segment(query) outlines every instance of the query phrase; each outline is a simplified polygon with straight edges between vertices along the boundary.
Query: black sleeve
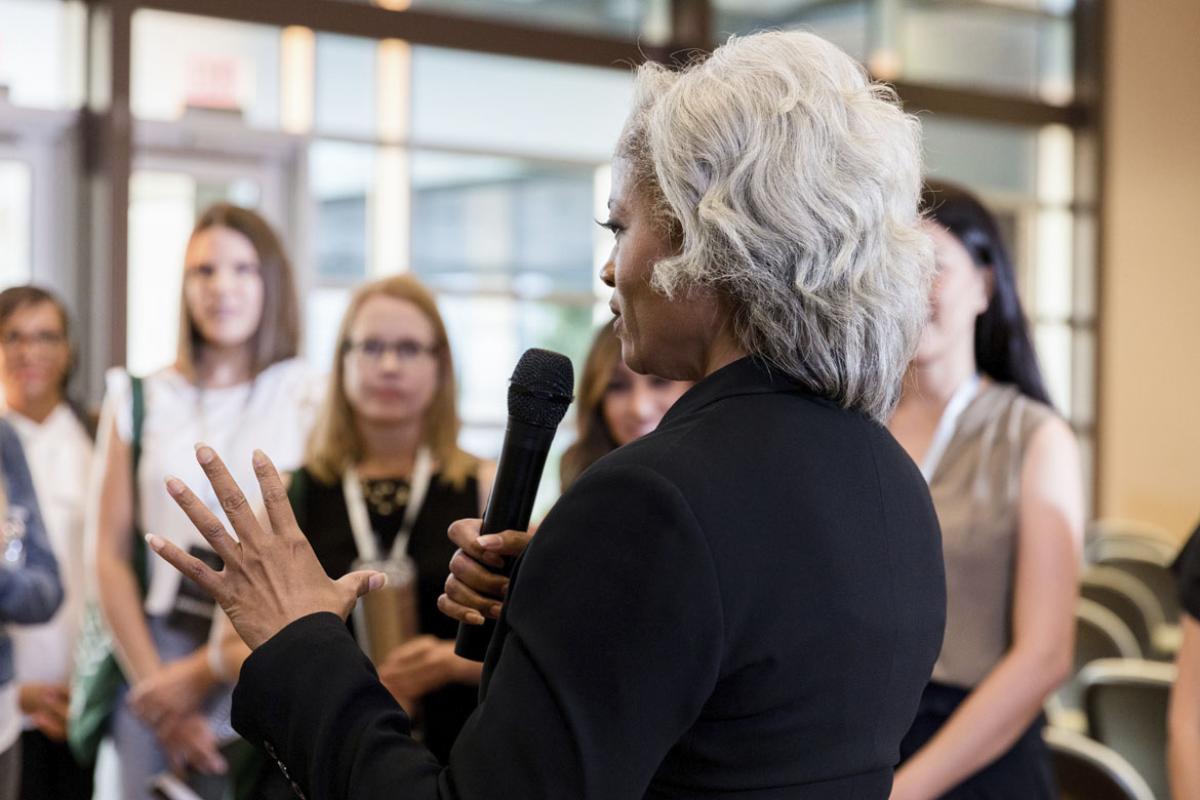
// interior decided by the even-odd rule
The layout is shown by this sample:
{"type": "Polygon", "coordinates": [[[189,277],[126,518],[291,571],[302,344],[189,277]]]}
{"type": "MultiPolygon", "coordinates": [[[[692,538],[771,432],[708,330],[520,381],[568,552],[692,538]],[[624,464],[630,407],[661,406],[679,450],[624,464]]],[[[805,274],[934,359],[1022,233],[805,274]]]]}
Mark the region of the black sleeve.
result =
{"type": "Polygon", "coordinates": [[[1173,567],[1177,575],[1179,596],[1182,609],[1195,619],[1200,620],[1200,525],[1198,527],[1180,553],[1173,567]]]}
{"type": "Polygon", "coordinates": [[[464,726],[446,769],[408,735],[409,721],[378,680],[336,616],[322,613],[298,620],[260,648],[246,661],[234,699],[234,725],[246,738],[273,753],[312,800],[388,798],[484,800],[497,797],[623,800],[643,797],[659,764],[697,717],[716,683],[723,647],[722,613],[715,569],[705,540],[678,489],[645,467],[613,466],[590,470],[552,510],[526,554],[504,611],[507,638],[489,682],[486,699],[464,726]]]}

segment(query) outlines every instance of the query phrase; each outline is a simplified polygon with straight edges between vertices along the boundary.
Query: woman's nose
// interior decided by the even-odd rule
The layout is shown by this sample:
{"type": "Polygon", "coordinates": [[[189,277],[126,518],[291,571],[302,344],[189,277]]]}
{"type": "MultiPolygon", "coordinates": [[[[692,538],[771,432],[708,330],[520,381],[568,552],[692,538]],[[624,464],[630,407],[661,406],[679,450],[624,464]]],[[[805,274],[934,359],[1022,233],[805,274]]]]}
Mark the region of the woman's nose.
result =
{"type": "Polygon", "coordinates": [[[610,256],[600,271],[600,280],[606,285],[611,288],[615,288],[615,267],[613,258],[610,253],[610,256]]]}

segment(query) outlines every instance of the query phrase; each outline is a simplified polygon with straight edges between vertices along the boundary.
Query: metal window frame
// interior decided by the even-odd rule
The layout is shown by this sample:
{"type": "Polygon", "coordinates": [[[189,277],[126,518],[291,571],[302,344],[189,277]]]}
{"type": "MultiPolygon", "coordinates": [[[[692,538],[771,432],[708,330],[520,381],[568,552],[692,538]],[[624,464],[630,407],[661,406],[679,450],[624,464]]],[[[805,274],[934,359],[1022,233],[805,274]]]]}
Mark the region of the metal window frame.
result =
{"type": "MultiPolygon", "coordinates": [[[[394,11],[373,5],[340,0],[88,0],[88,106],[84,114],[84,166],[90,189],[90,217],[85,216],[86,233],[92,241],[91,269],[85,282],[91,303],[90,330],[96,364],[123,364],[126,348],[129,179],[133,152],[131,81],[132,16],[136,10],[149,9],[278,26],[300,25],[319,31],[377,39],[398,38],[417,44],[580,65],[626,69],[647,59],[676,64],[714,45],[711,0],[670,0],[673,37],[666,45],[650,45],[634,40],[552,27],[417,9],[394,11]]],[[[1072,103],[1060,106],[1015,96],[899,81],[893,84],[906,108],[992,122],[1034,126],[1057,123],[1071,127],[1085,146],[1077,148],[1077,200],[1095,210],[1097,232],[1103,229],[1104,206],[1100,188],[1103,179],[1102,72],[1107,0],[1077,0],[1074,15],[1076,92],[1072,103]]],[[[1093,371],[1096,419],[1104,414],[1098,390],[1102,377],[1098,353],[1093,371]]],[[[1097,292],[1103,285],[1104,252],[1097,241],[1097,292]]]]}

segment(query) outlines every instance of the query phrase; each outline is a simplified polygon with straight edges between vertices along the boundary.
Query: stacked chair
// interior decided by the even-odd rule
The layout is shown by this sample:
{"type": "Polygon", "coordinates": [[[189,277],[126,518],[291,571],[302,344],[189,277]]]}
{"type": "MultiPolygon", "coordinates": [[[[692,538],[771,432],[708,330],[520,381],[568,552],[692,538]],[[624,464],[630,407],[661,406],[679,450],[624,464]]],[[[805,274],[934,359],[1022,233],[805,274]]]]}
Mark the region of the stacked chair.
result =
{"type": "Polygon", "coordinates": [[[1170,800],[1166,759],[1167,743],[1167,710],[1176,672],[1172,663],[1180,645],[1179,608],[1172,566],[1180,543],[1159,528],[1125,520],[1101,520],[1088,526],[1085,547],[1086,564],[1076,616],[1075,674],[1048,702],[1046,740],[1051,750],[1063,800],[1170,800]]]}
{"type": "Polygon", "coordinates": [[[1155,796],[1137,770],[1116,752],[1080,734],[1048,726],[1045,730],[1044,737],[1052,756],[1059,787],[1059,800],[1155,800],[1155,796]]]}

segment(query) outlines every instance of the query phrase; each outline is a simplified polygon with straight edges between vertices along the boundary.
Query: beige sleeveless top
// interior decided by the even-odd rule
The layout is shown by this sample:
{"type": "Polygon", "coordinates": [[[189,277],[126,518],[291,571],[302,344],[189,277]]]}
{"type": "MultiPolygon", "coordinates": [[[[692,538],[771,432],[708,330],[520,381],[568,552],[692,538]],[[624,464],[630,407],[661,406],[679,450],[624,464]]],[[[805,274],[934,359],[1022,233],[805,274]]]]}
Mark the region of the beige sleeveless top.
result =
{"type": "Polygon", "coordinates": [[[943,646],[933,673],[934,681],[968,689],[978,684],[1004,655],[1011,642],[1011,609],[1014,577],[1020,477],[1025,450],[1034,431],[1055,413],[1051,408],[1021,395],[1014,386],[985,381],[959,418],[955,431],[930,480],[930,490],[942,532],[947,590],[947,619],[943,646]]]}

